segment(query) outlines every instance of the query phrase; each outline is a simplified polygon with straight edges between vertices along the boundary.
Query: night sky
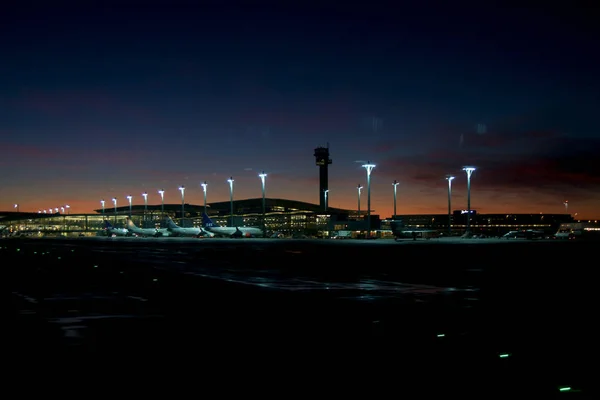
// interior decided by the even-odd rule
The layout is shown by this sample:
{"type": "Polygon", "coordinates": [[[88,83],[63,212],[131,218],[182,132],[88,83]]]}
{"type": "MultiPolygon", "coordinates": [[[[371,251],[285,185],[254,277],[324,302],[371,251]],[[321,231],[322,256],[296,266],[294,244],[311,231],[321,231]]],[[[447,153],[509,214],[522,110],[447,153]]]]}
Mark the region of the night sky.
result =
{"type": "MultiPolygon", "coordinates": [[[[389,218],[393,208],[393,181],[398,179],[398,214],[447,212],[447,174],[453,174],[453,209],[466,209],[466,176],[461,166],[476,165],[472,180],[472,208],[481,213],[563,213],[568,199],[570,212],[582,219],[600,218],[600,80],[598,12],[585,4],[578,9],[560,8],[512,7],[494,8],[482,1],[461,7],[459,2],[413,2],[422,6],[370,1],[361,6],[342,5],[349,2],[314,2],[286,1],[240,6],[241,2],[125,1],[10,1],[0,4],[0,143],[1,149],[0,210],[12,211],[16,202],[24,212],[70,204],[72,213],[90,212],[115,196],[123,207],[131,193],[134,204],[143,204],[142,192],[149,192],[149,204],[160,204],[158,189],[165,188],[165,203],[181,203],[178,186],[185,185],[185,203],[203,204],[201,182],[208,181],[208,202],[229,200],[228,177],[235,178],[235,198],[261,197],[260,171],[267,172],[267,196],[318,203],[318,170],[313,155],[314,148],[329,143],[331,153],[329,206],[356,209],[358,184],[366,185],[365,160],[376,164],[371,187],[373,212],[389,218]]],[[[362,208],[366,209],[366,193],[363,189],[362,208]]]]}

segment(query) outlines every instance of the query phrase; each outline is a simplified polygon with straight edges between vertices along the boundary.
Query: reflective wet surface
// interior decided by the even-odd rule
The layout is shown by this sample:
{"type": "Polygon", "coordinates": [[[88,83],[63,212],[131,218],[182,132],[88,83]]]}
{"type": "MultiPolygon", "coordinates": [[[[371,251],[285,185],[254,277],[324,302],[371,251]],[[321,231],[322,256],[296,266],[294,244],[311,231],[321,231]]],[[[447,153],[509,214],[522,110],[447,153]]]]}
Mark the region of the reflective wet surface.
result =
{"type": "Polygon", "coordinates": [[[414,243],[284,240],[145,240],[108,238],[89,240],[43,239],[9,239],[0,241],[0,251],[13,305],[9,325],[9,348],[28,354],[101,352],[117,355],[136,350],[200,353],[207,358],[207,351],[219,345],[236,354],[277,354],[283,364],[308,353],[334,364],[338,353],[370,358],[370,369],[384,368],[392,360],[402,360],[403,365],[426,365],[430,375],[454,374],[456,381],[485,390],[503,391],[515,385],[534,394],[557,394],[564,385],[571,387],[570,393],[586,393],[590,386],[588,363],[593,357],[594,300],[591,268],[584,262],[573,263],[575,254],[579,260],[594,256],[594,244],[565,242],[506,242],[414,243]]]}

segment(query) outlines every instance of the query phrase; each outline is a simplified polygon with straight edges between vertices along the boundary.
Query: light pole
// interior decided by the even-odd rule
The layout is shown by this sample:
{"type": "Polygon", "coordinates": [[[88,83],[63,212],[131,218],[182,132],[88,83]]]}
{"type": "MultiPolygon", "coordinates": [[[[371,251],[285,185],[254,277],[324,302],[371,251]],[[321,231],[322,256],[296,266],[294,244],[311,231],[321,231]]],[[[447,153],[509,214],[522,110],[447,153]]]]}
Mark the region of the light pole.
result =
{"type": "Polygon", "coordinates": [[[392,220],[393,219],[394,221],[396,218],[397,213],[396,212],[397,194],[397,185],[400,183],[395,180],[394,179],[393,186],[393,211],[394,211],[392,220]]]}
{"type": "Polygon", "coordinates": [[[467,215],[466,234],[470,234],[471,209],[470,200],[471,186],[470,182],[472,173],[477,169],[474,167],[465,167],[462,169],[466,172],[467,176],[467,189],[468,193],[467,200],[467,215]]]}
{"type": "Polygon", "coordinates": [[[67,205],[65,205],[66,211],[67,209],[67,214],[69,214],[69,211],[70,207],[67,203],[67,205]]]}
{"type": "Polygon", "coordinates": [[[65,211],[64,207],[60,206],[62,207],[60,207],[63,218],[63,230],[66,230],[66,218],[64,214],[64,209],[65,211]]]}
{"type": "Polygon", "coordinates": [[[208,215],[207,212],[207,183],[205,180],[205,182],[201,184],[202,188],[203,188],[204,200],[204,214],[208,215]]]}
{"type": "Polygon", "coordinates": [[[328,203],[328,195],[329,189],[325,189],[324,192],[324,209],[325,213],[327,211],[328,203]]]}
{"type": "Polygon", "coordinates": [[[132,197],[133,196],[129,195],[125,197],[128,199],[129,205],[129,217],[131,220],[132,214],[132,197]]]}
{"type": "Polygon", "coordinates": [[[142,193],[142,195],[144,198],[144,220],[146,220],[147,212],[147,198],[148,194],[149,193],[146,192],[142,193]]]}
{"type": "Polygon", "coordinates": [[[183,224],[184,215],[185,217],[184,210],[184,194],[185,188],[183,185],[178,188],[179,189],[181,193],[182,203],[182,209],[181,220],[183,224]]]}
{"type": "Polygon", "coordinates": [[[266,213],[265,194],[266,190],[265,189],[265,180],[267,176],[267,175],[263,170],[262,172],[259,176],[261,180],[262,190],[262,217],[263,233],[263,237],[266,237],[266,213]]]}
{"type": "Polygon", "coordinates": [[[452,180],[456,177],[449,175],[445,178],[448,182],[448,233],[450,237],[451,235],[451,200],[452,184],[452,180]]]}
{"type": "Polygon", "coordinates": [[[157,192],[160,194],[161,198],[161,212],[163,218],[164,216],[164,189],[162,189],[157,192]]]}
{"type": "Polygon", "coordinates": [[[229,226],[234,226],[233,221],[233,184],[234,180],[233,177],[231,177],[226,181],[229,183],[230,189],[230,205],[231,211],[230,209],[231,217],[231,225],[229,226]]]}
{"type": "Polygon", "coordinates": [[[362,185],[358,184],[357,186],[358,202],[358,217],[360,220],[361,208],[361,195],[362,185]]]}
{"type": "Polygon", "coordinates": [[[371,229],[371,221],[370,214],[371,210],[370,201],[371,190],[370,189],[371,173],[372,171],[375,167],[375,165],[370,163],[371,162],[366,162],[368,163],[361,166],[366,169],[367,175],[367,187],[368,195],[367,193],[368,199],[367,198],[368,205],[367,203],[368,208],[367,213],[367,239],[371,238],[370,237],[371,229]]]}
{"type": "Polygon", "coordinates": [[[19,205],[18,204],[14,204],[14,209],[15,207],[17,214],[19,211],[19,205]]]}
{"type": "Polygon", "coordinates": [[[568,215],[568,200],[565,200],[564,203],[565,209],[565,211],[568,215]]]}
{"type": "Polygon", "coordinates": [[[102,214],[104,218],[105,210],[105,200],[104,199],[100,200],[100,201],[102,208],[102,214]]]}
{"type": "Polygon", "coordinates": [[[114,218],[115,224],[116,226],[117,218],[117,199],[115,198],[112,199],[114,206],[114,215],[115,213],[114,218]]]}

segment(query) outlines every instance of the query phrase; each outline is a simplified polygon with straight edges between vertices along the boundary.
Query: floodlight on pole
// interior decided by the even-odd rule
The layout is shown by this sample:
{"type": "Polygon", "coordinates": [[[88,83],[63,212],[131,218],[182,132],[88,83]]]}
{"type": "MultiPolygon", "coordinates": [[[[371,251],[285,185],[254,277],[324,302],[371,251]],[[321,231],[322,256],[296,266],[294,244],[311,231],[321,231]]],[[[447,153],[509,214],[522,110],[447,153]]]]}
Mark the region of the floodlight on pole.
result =
{"type": "Polygon", "coordinates": [[[106,214],[105,213],[105,200],[103,199],[101,200],[100,201],[102,208],[102,215],[106,214]]]}
{"type": "Polygon", "coordinates": [[[451,235],[451,224],[452,220],[451,211],[451,200],[452,184],[452,180],[456,177],[449,175],[445,178],[448,182],[448,233],[450,237],[451,235]]]}
{"type": "Polygon", "coordinates": [[[55,213],[58,213],[59,210],[57,206],[55,209],[55,213]]]}
{"type": "Polygon", "coordinates": [[[234,180],[233,177],[231,177],[226,181],[229,183],[230,189],[230,207],[231,225],[229,226],[234,226],[234,222],[233,218],[234,213],[233,204],[233,184],[234,180]]]}
{"type": "Polygon", "coordinates": [[[117,199],[115,198],[112,199],[114,206],[114,213],[115,215],[114,214],[115,223],[116,225],[117,215],[117,199]]]}
{"type": "Polygon", "coordinates": [[[61,209],[61,213],[63,213],[64,215],[65,208],[61,206],[60,209],[61,209]]]}
{"type": "Polygon", "coordinates": [[[371,210],[370,198],[371,190],[370,191],[371,173],[372,171],[375,167],[375,165],[370,163],[369,161],[365,164],[361,166],[366,169],[367,175],[367,208],[368,206],[367,215],[367,238],[370,238],[371,230],[371,214],[370,216],[371,210]]]}
{"type": "Polygon", "coordinates": [[[358,217],[360,220],[361,208],[361,192],[362,188],[363,188],[361,184],[358,184],[357,186],[358,204],[358,210],[357,208],[358,213],[358,217]]]}
{"type": "Polygon", "coordinates": [[[565,211],[568,215],[568,200],[565,200],[564,203],[565,209],[565,211]]]}
{"type": "Polygon", "coordinates": [[[395,219],[397,214],[396,211],[397,193],[397,185],[400,183],[395,180],[394,181],[392,184],[393,186],[393,218],[391,219],[395,219]]]}
{"type": "Polygon", "coordinates": [[[207,183],[205,180],[201,185],[203,189],[204,199],[204,212],[207,216],[207,183]]]}
{"type": "Polygon", "coordinates": [[[157,192],[160,194],[161,198],[161,215],[162,213],[164,217],[164,189],[161,189],[157,192]]]}
{"type": "Polygon", "coordinates": [[[19,212],[19,205],[18,204],[14,204],[14,208],[16,209],[16,212],[19,212]]]}
{"type": "Polygon", "coordinates": [[[329,189],[325,189],[324,192],[324,211],[327,211],[328,205],[328,195],[329,189]]]}
{"type": "Polygon", "coordinates": [[[184,215],[185,217],[184,210],[184,194],[185,188],[183,185],[178,188],[179,189],[181,193],[182,203],[182,208],[181,219],[183,222],[184,215]]]}
{"type": "Polygon", "coordinates": [[[471,201],[470,197],[471,189],[471,183],[470,185],[471,177],[472,173],[476,170],[476,168],[471,166],[468,166],[461,168],[466,172],[467,176],[467,193],[468,191],[467,198],[467,216],[466,233],[470,235],[471,205],[471,201]]]}
{"type": "Polygon", "coordinates": [[[263,233],[263,237],[266,237],[266,199],[265,197],[266,193],[265,182],[267,175],[263,170],[262,173],[258,175],[261,180],[262,192],[262,217],[263,233]]]}
{"type": "Polygon", "coordinates": [[[148,213],[147,212],[147,200],[148,194],[149,193],[146,192],[142,193],[143,198],[144,196],[144,214],[148,213]]]}
{"type": "Polygon", "coordinates": [[[69,214],[70,205],[66,204],[68,205],[65,205],[66,211],[67,209],[67,214],[69,214]]]}
{"type": "Polygon", "coordinates": [[[131,218],[132,214],[132,195],[129,195],[125,197],[128,199],[129,205],[129,218],[131,218]]]}

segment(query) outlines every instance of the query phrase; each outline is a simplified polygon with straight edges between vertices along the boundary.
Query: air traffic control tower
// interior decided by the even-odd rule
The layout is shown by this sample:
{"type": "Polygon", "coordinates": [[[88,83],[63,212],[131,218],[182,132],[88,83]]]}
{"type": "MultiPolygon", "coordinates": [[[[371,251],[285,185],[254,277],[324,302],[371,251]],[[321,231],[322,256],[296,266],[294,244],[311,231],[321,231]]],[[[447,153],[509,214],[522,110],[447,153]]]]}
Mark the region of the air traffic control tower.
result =
{"type": "Polygon", "coordinates": [[[327,144],[327,147],[317,147],[314,151],[314,155],[316,160],[316,164],[320,169],[319,177],[320,175],[319,194],[319,202],[321,209],[325,209],[325,191],[328,190],[328,166],[333,163],[329,155],[329,144],[327,144]]]}

